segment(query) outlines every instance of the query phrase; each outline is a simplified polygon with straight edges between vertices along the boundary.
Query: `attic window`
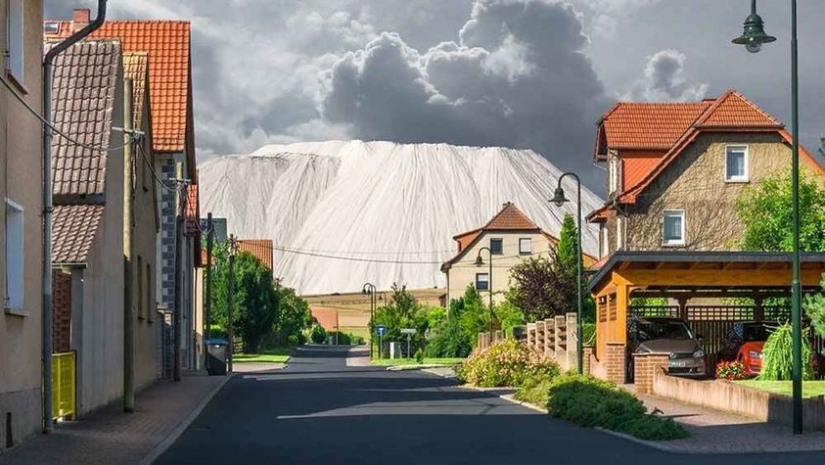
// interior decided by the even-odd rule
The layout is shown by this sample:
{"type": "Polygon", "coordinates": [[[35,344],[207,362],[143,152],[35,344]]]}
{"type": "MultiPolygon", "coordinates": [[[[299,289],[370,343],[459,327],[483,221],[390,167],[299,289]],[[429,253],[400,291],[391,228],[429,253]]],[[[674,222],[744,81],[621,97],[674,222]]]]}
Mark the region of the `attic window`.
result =
{"type": "Polygon", "coordinates": [[[500,238],[491,238],[490,241],[490,252],[493,254],[502,254],[503,252],[503,240],[500,238]]]}
{"type": "Polygon", "coordinates": [[[614,193],[618,191],[619,182],[620,174],[620,168],[621,164],[619,158],[615,156],[611,156],[609,164],[609,193],[614,193]]]}
{"type": "Polygon", "coordinates": [[[729,182],[748,182],[748,146],[726,146],[726,168],[725,179],[729,182]]]}

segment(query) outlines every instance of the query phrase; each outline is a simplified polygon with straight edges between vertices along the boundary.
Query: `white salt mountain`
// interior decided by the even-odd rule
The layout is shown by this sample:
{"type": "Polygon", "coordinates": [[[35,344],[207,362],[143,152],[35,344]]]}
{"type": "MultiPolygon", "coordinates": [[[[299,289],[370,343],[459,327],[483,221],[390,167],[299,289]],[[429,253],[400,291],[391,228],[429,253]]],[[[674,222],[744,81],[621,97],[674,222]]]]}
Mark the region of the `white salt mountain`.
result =
{"type": "MultiPolygon", "coordinates": [[[[201,211],[226,218],[229,231],[242,238],[272,239],[275,244],[274,275],[303,295],[358,292],[366,281],[375,284],[379,290],[387,290],[394,282],[406,284],[410,290],[446,286],[440,265],[457,252],[452,236],[485,225],[509,200],[549,233],[558,237],[564,213],[577,214],[575,201],[559,208],[549,203],[561,171],[533,151],[455,146],[444,144],[399,144],[388,142],[332,141],[266,146],[249,155],[225,156],[200,165],[201,211]]],[[[583,250],[594,256],[598,254],[597,231],[592,227],[584,228],[583,250]]],[[[603,205],[600,197],[582,188],[583,216],[603,205]]],[[[575,182],[568,177],[563,184],[568,197],[575,200],[575,182]]]]}

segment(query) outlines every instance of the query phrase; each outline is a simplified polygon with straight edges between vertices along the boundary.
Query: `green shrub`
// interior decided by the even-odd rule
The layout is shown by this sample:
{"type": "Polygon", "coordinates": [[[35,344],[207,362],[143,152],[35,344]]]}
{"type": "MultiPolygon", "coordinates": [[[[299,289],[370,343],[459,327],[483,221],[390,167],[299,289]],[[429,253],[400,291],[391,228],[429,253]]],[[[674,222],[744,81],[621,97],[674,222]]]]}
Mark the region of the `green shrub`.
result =
{"type": "Polygon", "coordinates": [[[415,352],[414,357],[416,359],[417,364],[423,364],[424,358],[424,351],[420,348],[415,352]]]}
{"type": "Polygon", "coordinates": [[[736,361],[729,362],[723,361],[717,364],[715,374],[717,379],[738,380],[746,379],[750,377],[743,363],[736,361]]]}
{"type": "Polygon", "coordinates": [[[545,375],[551,377],[558,375],[559,369],[557,364],[524,344],[512,339],[507,339],[493,345],[485,351],[474,353],[457,367],[456,372],[460,381],[484,387],[519,387],[528,377],[545,375]]]}
{"type": "Polygon", "coordinates": [[[514,396],[518,400],[532,404],[542,408],[546,408],[548,400],[548,393],[554,376],[544,375],[535,375],[527,377],[518,388],[514,396]]]}
{"type": "Polygon", "coordinates": [[[313,343],[320,344],[324,343],[326,340],[326,332],[324,328],[319,324],[315,324],[310,330],[310,339],[313,343]]]}
{"type": "MultiPolygon", "coordinates": [[[[792,325],[785,323],[776,328],[770,335],[764,345],[762,368],[760,373],[757,379],[764,380],[790,380],[792,376],[793,359],[792,354],[792,325]]],[[[810,363],[811,357],[811,351],[808,337],[802,336],[803,379],[813,379],[812,371],[810,363]]]]}
{"type": "Polygon", "coordinates": [[[550,415],[586,427],[600,427],[629,434],[642,439],[655,440],[668,440],[686,437],[690,434],[671,419],[649,414],[641,401],[631,394],[612,383],[587,376],[569,373],[555,378],[549,385],[547,408],[550,415]]]}
{"type": "Polygon", "coordinates": [[[288,346],[297,346],[299,343],[299,339],[298,335],[289,335],[287,338],[287,342],[288,346]]]}
{"type": "Polygon", "coordinates": [[[596,323],[582,323],[582,340],[584,346],[596,346],[596,323]]]}

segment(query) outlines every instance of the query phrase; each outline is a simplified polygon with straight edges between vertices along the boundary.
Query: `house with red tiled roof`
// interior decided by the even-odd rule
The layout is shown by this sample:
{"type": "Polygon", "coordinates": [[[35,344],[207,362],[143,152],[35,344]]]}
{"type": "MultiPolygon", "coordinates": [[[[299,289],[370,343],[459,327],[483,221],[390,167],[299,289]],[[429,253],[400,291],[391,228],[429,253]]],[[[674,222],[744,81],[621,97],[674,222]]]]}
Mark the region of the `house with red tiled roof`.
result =
{"type": "MultiPolygon", "coordinates": [[[[546,232],[527,216],[513,203],[507,202],[486,224],[478,228],[464,232],[453,237],[457,244],[457,254],[442,265],[441,269],[447,278],[447,290],[446,301],[461,298],[469,285],[474,286],[486,302],[488,293],[492,292],[494,301],[503,301],[505,292],[509,289],[510,269],[526,258],[551,254],[558,245],[558,239],[546,232]],[[476,265],[479,255],[483,261],[483,265],[476,265]],[[492,278],[490,274],[490,262],[492,258],[492,278]]],[[[591,265],[596,259],[585,255],[584,260],[585,265],[591,265]]]]}
{"type": "MultiPolygon", "coordinates": [[[[194,122],[191,67],[190,22],[181,21],[107,20],[100,29],[93,32],[88,40],[106,39],[119,40],[124,52],[145,54],[148,77],[147,87],[151,112],[150,120],[151,144],[141,155],[150,159],[158,179],[154,184],[158,198],[158,207],[161,224],[158,256],[161,264],[156,269],[157,305],[160,317],[173,321],[171,315],[177,308],[181,313],[181,325],[185,332],[182,338],[181,358],[184,368],[194,368],[201,350],[193,344],[195,277],[195,267],[200,266],[200,230],[196,227],[199,214],[197,175],[194,136],[194,122]],[[177,225],[176,212],[181,203],[186,217],[184,224],[184,239],[178,251],[176,244],[177,225]],[[175,189],[177,180],[188,180],[188,187],[184,190],[175,189]],[[177,255],[182,257],[183,272],[175,273],[177,255]],[[175,288],[182,290],[179,300],[175,288]]],[[[86,9],[77,9],[71,21],[45,20],[44,35],[47,40],[65,38],[90,23],[90,12],[86,9]]],[[[158,338],[164,358],[157,367],[158,377],[168,377],[172,375],[173,346],[163,343],[170,338],[158,338]]]]}
{"type": "MultiPolygon", "coordinates": [[[[608,198],[604,206],[589,215],[588,220],[600,225],[600,259],[618,250],[733,250],[744,231],[735,209],[735,203],[746,187],[771,174],[790,168],[791,136],[783,124],[737,91],[729,90],[717,98],[685,103],[651,103],[619,102],[608,110],[597,124],[594,162],[606,164],[606,183],[608,198]]],[[[821,177],[823,170],[815,158],[804,147],[800,150],[803,170],[809,175],[821,177]]]]}

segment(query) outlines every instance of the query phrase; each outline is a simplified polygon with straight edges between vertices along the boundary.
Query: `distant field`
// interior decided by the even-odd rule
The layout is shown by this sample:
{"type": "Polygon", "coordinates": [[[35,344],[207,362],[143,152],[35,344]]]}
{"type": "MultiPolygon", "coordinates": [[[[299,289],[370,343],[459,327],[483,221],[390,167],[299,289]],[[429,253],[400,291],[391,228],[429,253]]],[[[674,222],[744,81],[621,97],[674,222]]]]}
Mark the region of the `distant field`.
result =
{"type": "MultiPolygon", "coordinates": [[[[369,337],[368,325],[370,317],[370,296],[359,293],[346,293],[342,294],[301,296],[308,302],[310,306],[333,308],[338,311],[338,321],[342,332],[350,333],[365,337],[369,337]]],[[[446,288],[434,288],[410,291],[422,306],[440,306],[439,298],[446,293],[446,288]]],[[[393,291],[380,291],[376,293],[378,298],[377,307],[384,306],[391,297],[393,291]]]]}

